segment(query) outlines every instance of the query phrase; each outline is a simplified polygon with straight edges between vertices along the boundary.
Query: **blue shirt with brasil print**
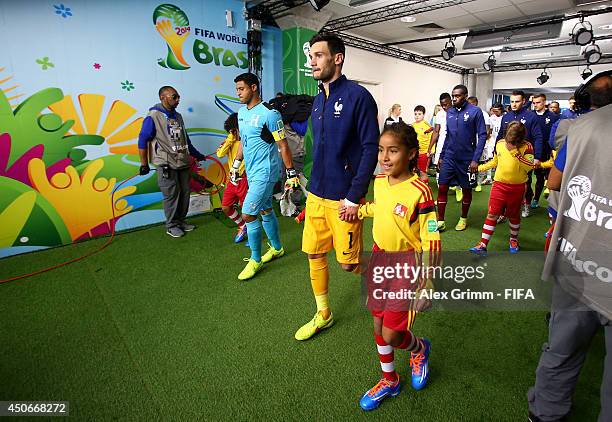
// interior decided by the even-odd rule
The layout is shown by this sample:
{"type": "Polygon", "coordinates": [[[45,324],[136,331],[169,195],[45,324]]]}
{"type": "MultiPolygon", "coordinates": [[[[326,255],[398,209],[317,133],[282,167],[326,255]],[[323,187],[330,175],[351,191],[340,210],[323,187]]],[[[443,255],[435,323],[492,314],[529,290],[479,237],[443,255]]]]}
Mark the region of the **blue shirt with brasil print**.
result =
{"type": "Polygon", "coordinates": [[[246,106],[239,109],[238,114],[239,131],[242,144],[246,172],[248,181],[267,181],[274,182],[279,179],[280,167],[278,148],[275,143],[285,138],[285,132],[281,114],[263,101],[249,110],[246,106]]]}

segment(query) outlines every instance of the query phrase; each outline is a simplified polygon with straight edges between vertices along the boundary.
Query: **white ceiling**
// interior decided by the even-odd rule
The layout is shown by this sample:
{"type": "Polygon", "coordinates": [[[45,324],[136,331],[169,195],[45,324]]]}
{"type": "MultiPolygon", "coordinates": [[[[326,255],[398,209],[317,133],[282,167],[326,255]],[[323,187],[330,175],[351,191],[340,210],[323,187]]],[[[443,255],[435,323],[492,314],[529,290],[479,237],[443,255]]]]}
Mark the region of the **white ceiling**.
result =
{"type": "MultiPolygon", "coordinates": [[[[570,13],[581,10],[612,6],[612,1],[597,1],[588,6],[577,8],[574,0],[477,0],[467,3],[413,15],[417,20],[412,23],[405,23],[395,19],[346,31],[355,35],[382,43],[423,38],[451,33],[456,33],[489,26],[527,21],[531,18],[564,13],[570,13]],[[443,29],[425,30],[412,27],[430,23],[438,24],[443,29]]],[[[324,9],[332,14],[331,20],[385,5],[399,3],[399,1],[378,1],[371,7],[348,7],[349,0],[332,0],[324,9]]],[[[437,40],[401,45],[400,47],[412,52],[423,55],[439,55],[446,40],[437,40]]],[[[601,14],[585,19],[592,23],[595,35],[612,35],[612,29],[599,29],[600,26],[612,24],[612,13],[601,14]]],[[[467,56],[456,56],[450,62],[472,68],[480,67],[488,57],[487,53],[467,56]]],[[[569,35],[577,20],[564,22],[559,40],[569,39],[569,35]]],[[[612,53],[612,40],[597,41],[603,53],[612,53]]],[[[465,37],[459,37],[455,42],[459,52],[463,51],[462,47],[465,37]]]]}

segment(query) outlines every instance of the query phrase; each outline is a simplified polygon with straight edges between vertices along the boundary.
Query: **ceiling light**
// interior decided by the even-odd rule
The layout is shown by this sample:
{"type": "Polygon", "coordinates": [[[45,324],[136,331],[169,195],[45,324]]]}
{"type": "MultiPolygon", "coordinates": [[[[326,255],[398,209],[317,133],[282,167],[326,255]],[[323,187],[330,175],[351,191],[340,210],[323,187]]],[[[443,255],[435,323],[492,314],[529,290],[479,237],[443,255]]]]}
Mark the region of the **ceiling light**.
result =
{"type": "Polygon", "coordinates": [[[584,22],[582,17],[580,22],[575,25],[571,34],[573,44],[584,46],[590,43],[593,39],[593,34],[592,25],[588,21],[584,22]]]}
{"type": "Polygon", "coordinates": [[[400,20],[401,21],[405,23],[412,23],[416,21],[416,18],[412,16],[403,16],[405,17],[401,17],[400,20]]]}
{"type": "Polygon", "coordinates": [[[612,24],[605,24],[607,25],[602,25],[597,28],[603,30],[608,30],[612,29],[612,24]]]}
{"type": "Polygon", "coordinates": [[[543,85],[544,84],[550,79],[550,75],[546,72],[546,69],[544,69],[540,76],[536,79],[539,85],[543,85]]]}
{"type": "Polygon", "coordinates": [[[331,0],[309,0],[312,7],[317,11],[319,11],[327,5],[330,1],[331,0]]]}
{"type": "Polygon", "coordinates": [[[450,41],[447,41],[444,47],[441,51],[441,55],[444,60],[447,61],[451,60],[456,54],[457,50],[454,43],[452,39],[448,40],[450,41]]]}
{"type": "Polygon", "coordinates": [[[587,67],[582,71],[581,76],[583,79],[584,80],[588,79],[593,73],[593,72],[587,64],[587,67]]]}
{"type": "Polygon", "coordinates": [[[487,71],[491,72],[496,64],[496,60],[494,55],[493,52],[492,52],[488,58],[483,64],[483,68],[487,71]]]}
{"type": "Polygon", "coordinates": [[[585,48],[583,52],[583,55],[586,60],[588,64],[595,64],[599,62],[602,56],[601,50],[600,50],[599,46],[594,43],[585,48]]]}

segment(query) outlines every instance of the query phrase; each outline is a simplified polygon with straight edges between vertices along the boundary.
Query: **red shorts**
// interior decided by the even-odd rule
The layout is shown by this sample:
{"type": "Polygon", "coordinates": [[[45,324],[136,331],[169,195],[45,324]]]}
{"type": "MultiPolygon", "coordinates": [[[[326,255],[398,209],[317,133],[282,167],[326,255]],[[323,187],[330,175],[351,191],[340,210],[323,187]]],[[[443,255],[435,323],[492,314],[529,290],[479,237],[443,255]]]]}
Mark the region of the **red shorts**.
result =
{"type": "Polygon", "coordinates": [[[237,184],[235,184],[228,180],[228,182],[223,194],[222,201],[222,206],[226,206],[230,207],[237,203],[242,206],[248,190],[248,183],[246,177],[242,177],[237,184]]]}
{"type": "Polygon", "coordinates": [[[417,164],[418,169],[422,172],[424,173],[427,172],[428,155],[426,153],[424,154],[419,154],[417,164]]]}
{"type": "Polygon", "coordinates": [[[411,331],[417,312],[413,310],[414,311],[408,311],[400,312],[384,310],[382,311],[373,311],[372,309],[371,314],[375,317],[381,318],[383,326],[396,331],[411,331]]]}
{"type": "MultiPolygon", "coordinates": [[[[413,310],[402,311],[382,310],[378,310],[370,309],[371,313],[374,317],[381,318],[383,326],[396,331],[411,331],[417,312],[413,310]]],[[[373,248],[373,252],[381,252],[381,250],[375,242],[373,248]]]]}
{"type": "Polygon", "coordinates": [[[494,215],[504,215],[509,218],[520,218],[520,210],[525,192],[526,186],[524,183],[518,184],[509,184],[497,181],[494,181],[491,191],[488,206],[488,213],[494,215]]]}

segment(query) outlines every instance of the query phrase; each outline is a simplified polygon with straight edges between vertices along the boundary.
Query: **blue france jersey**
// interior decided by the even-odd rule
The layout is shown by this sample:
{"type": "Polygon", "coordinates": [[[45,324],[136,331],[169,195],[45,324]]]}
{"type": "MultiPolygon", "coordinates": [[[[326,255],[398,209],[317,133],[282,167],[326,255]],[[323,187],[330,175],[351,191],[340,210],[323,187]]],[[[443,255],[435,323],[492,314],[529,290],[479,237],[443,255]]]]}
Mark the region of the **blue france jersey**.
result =
{"type": "Polygon", "coordinates": [[[268,181],[273,182],[278,180],[280,172],[279,154],[276,142],[285,138],[284,127],[280,113],[267,104],[262,102],[250,109],[245,106],[239,109],[238,114],[239,131],[242,144],[246,172],[248,181],[268,181]]]}

